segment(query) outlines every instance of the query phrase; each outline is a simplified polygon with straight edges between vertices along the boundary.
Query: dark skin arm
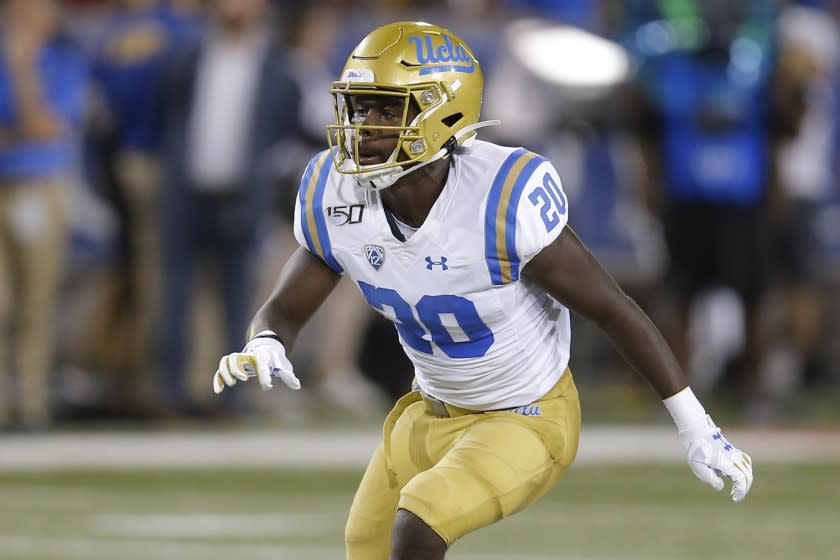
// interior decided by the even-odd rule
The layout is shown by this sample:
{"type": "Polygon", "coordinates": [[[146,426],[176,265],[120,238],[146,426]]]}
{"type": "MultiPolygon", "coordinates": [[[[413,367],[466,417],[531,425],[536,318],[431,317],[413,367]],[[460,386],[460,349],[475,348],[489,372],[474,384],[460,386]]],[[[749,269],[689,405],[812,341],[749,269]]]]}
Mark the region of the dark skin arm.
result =
{"type": "Polygon", "coordinates": [[[43,100],[44,95],[41,80],[34,62],[26,61],[16,61],[10,65],[17,111],[16,118],[16,133],[21,142],[49,142],[62,134],[62,124],[43,100]]]}
{"type": "Polygon", "coordinates": [[[256,313],[250,325],[248,338],[264,330],[272,330],[280,336],[288,352],[290,352],[301,329],[334,289],[341,277],[314,255],[303,248],[298,248],[284,267],[269,298],[256,313]]]}
{"type": "Polygon", "coordinates": [[[523,275],[543,288],[553,297],[571,309],[596,323],[607,336],[621,355],[642,377],[646,379],[663,399],[673,395],[687,386],[687,380],[663,337],[649,318],[627,294],[623,291],[584,245],[573,230],[567,226],[554,242],[546,247],[525,266],[523,275]]]}
{"type": "Polygon", "coordinates": [[[38,66],[38,56],[53,34],[55,15],[51,7],[33,3],[28,6],[23,5],[6,7],[8,11],[2,14],[12,21],[4,37],[0,50],[9,70],[13,97],[15,101],[15,120],[13,128],[0,131],[0,139],[7,145],[21,143],[50,141],[61,135],[64,125],[45,101],[45,93],[38,66]]]}

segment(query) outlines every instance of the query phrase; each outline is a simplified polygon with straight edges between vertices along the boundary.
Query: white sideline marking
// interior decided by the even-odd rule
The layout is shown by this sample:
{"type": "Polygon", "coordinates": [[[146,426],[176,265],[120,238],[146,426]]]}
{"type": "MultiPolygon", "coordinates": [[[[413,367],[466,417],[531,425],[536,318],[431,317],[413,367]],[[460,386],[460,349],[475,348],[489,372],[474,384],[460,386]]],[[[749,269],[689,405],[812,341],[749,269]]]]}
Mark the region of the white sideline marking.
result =
{"type": "MultiPolygon", "coordinates": [[[[99,539],[75,537],[34,537],[23,535],[0,535],[0,550],[12,554],[71,560],[77,559],[92,560],[118,558],[122,560],[155,558],[155,560],[228,560],[232,558],[246,558],[250,560],[273,560],[284,559],[307,560],[333,560],[344,557],[344,549],[340,547],[293,547],[278,545],[239,543],[188,543],[141,539],[99,539]]],[[[514,554],[474,553],[460,553],[453,551],[449,556],[454,560],[554,560],[557,556],[514,554]]],[[[610,560],[602,557],[587,556],[563,557],[569,560],[610,560]]]]}
{"type": "Polygon", "coordinates": [[[47,470],[67,468],[106,468],[110,469],[236,467],[317,467],[356,468],[366,463],[379,441],[381,434],[373,431],[303,432],[174,431],[170,432],[103,432],[0,436],[0,470],[47,470]]]}
{"type": "MultiPolygon", "coordinates": [[[[102,468],[110,469],[239,467],[248,468],[363,468],[381,438],[381,431],[372,429],[322,432],[290,431],[241,431],[121,432],[50,433],[35,436],[15,435],[0,436],[0,471],[102,468]]],[[[683,461],[683,452],[672,426],[633,427],[600,425],[583,429],[577,464],[616,464],[683,461]]],[[[726,436],[733,444],[749,453],[756,462],[769,463],[840,461],[840,431],[796,430],[736,430],[725,430],[726,436]]]]}
{"type": "MultiPolygon", "coordinates": [[[[730,529],[731,518],[715,516],[721,508],[732,504],[723,490],[719,504],[692,504],[670,505],[616,503],[588,504],[577,504],[564,510],[558,509],[557,505],[547,506],[537,504],[528,509],[541,511],[545,514],[526,518],[513,516],[505,521],[509,526],[524,523],[531,529],[550,531],[567,520],[570,524],[581,525],[621,527],[626,530],[636,530],[643,531],[650,526],[651,519],[656,519],[657,527],[663,530],[671,528],[678,532],[691,525],[692,520],[703,518],[706,531],[726,531],[730,529]]],[[[738,520],[738,530],[744,537],[753,535],[760,540],[766,540],[798,526],[807,527],[810,532],[818,531],[826,536],[835,534],[837,523],[834,517],[822,511],[813,511],[806,514],[790,512],[781,505],[776,508],[766,508],[738,520]]]]}

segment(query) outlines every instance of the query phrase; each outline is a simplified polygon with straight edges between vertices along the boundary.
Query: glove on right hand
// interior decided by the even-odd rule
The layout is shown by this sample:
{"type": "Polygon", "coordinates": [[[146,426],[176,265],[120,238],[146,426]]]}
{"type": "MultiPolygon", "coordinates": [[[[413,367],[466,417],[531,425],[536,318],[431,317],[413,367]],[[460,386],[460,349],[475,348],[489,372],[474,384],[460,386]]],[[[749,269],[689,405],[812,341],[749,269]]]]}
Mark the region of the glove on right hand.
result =
{"type": "Polygon", "coordinates": [[[229,354],[222,358],[213,379],[213,389],[216,394],[221,393],[226,386],[234,386],[238,380],[247,381],[249,377],[257,377],[260,386],[264,391],[273,388],[272,377],[278,377],[285,385],[294,390],[300,389],[300,382],[294,374],[292,365],[287,358],[284,345],[277,339],[277,335],[270,331],[262,331],[247,343],[242,352],[229,354]]]}

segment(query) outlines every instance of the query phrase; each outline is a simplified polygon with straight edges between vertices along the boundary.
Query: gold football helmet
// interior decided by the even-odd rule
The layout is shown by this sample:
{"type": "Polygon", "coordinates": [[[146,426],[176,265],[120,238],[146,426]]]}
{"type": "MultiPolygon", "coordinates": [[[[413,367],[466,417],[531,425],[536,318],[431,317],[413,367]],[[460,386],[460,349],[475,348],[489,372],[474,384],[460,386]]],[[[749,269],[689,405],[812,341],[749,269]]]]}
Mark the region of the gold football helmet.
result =
{"type": "Polygon", "coordinates": [[[336,123],[327,127],[327,136],[337,170],[342,173],[355,174],[360,185],[377,191],[390,186],[400,177],[424,165],[448,156],[467,140],[475,136],[475,129],[490,123],[478,123],[484,82],[479,64],[469,47],[459,38],[444,28],[423,22],[398,22],[379,27],[364,38],[354,50],[347,61],[340,80],[333,83],[331,91],[334,100],[336,123]],[[401,126],[367,125],[362,118],[354,119],[353,96],[385,95],[404,99],[401,126]],[[385,162],[367,165],[360,164],[359,145],[362,132],[367,131],[393,131],[399,138],[395,149],[385,162]],[[408,123],[410,105],[414,106],[417,116],[408,123]]]}

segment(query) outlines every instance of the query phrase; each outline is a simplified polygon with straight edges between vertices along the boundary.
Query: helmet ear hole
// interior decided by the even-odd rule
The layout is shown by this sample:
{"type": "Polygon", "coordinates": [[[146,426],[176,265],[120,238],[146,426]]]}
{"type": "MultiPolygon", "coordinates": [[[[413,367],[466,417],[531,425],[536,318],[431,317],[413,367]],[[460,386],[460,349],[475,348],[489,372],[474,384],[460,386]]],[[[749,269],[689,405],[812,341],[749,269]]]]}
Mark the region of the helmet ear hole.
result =
{"type": "Polygon", "coordinates": [[[463,118],[463,114],[459,112],[448,116],[444,118],[441,122],[450,128],[452,127],[463,118]]]}

